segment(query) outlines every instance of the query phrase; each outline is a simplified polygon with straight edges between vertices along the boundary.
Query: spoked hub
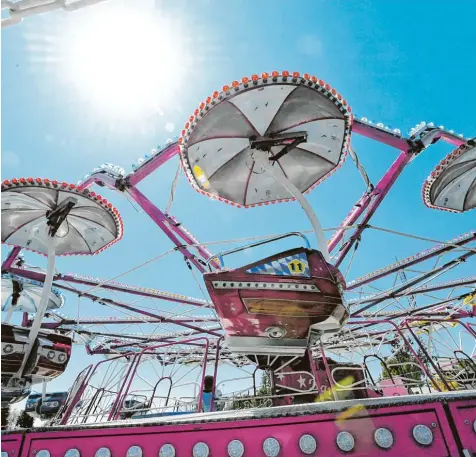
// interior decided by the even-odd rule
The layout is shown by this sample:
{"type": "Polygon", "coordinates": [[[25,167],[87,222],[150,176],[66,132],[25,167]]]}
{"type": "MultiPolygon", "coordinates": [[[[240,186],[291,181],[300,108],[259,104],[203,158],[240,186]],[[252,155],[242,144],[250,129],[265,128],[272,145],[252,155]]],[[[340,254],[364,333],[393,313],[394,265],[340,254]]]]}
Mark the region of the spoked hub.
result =
{"type": "Polygon", "coordinates": [[[46,216],[48,229],[48,235],[53,238],[57,233],[61,225],[65,220],[67,216],[78,202],[77,198],[68,197],[52,210],[46,212],[46,216]]]}
{"type": "Polygon", "coordinates": [[[295,133],[276,135],[269,137],[264,137],[250,138],[250,148],[271,153],[269,160],[273,162],[279,160],[294,148],[298,146],[298,145],[307,141],[307,132],[297,132],[295,133]]]}

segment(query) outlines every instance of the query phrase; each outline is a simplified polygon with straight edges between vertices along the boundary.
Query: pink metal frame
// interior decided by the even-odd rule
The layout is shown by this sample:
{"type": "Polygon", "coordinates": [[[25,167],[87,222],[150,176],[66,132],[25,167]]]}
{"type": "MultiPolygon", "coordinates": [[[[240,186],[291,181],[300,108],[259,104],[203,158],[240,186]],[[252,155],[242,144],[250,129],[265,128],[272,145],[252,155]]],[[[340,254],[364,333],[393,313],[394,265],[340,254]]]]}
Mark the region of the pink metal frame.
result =
{"type": "MultiPolygon", "coordinates": [[[[362,233],[373,215],[402,172],[415,155],[423,149],[417,141],[397,136],[390,132],[379,129],[355,119],[353,126],[353,133],[358,134],[400,150],[400,154],[374,188],[364,194],[358,201],[328,242],[330,251],[334,251],[344,236],[348,226],[353,225],[364,215],[338,254],[334,265],[339,266],[362,233]]],[[[195,239],[175,218],[162,212],[135,187],[144,179],[168,161],[179,154],[178,143],[172,143],[126,177],[119,185],[115,178],[105,173],[96,173],[79,186],[80,190],[91,187],[94,183],[103,185],[114,190],[126,191],[149,216],[175,245],[178,252],[182,253],[187,261],[194,265],[202,274],[205,270],[205,263],[213,255],[195,239]],[[190,249],[196,249],[196,256],[190,249]]],[[[113,284],[100,284],[82,278],[66,275],[54,279],[90,285],[97,285],[106,289],[121,291],[147,297],[160,298],[190,305],[205,306],[203,301],[179,297],[172,297],[166,294],[162,297],[142,291],[132,290],[113,284]]],[[[12,267],[20,250],[14,247],[2,266],[2,270],[41,281],[44,277],[39,273],[12,267]]],[[[465,140],[441,131],[433,135],[434,140],[442,140],[456,146],[463,144],[465,140]]],[[[163,321],[163,316],[145,312],[123,303],[113,304],[163,321]]],[[[218,336],[217,330],[205,330],[192,326],[183,320],[175,323],[196,331],[218,336]]],[[[371,278],[374,280],[391,273],[386,271],[371,278]]],[[[352,289],[369,281],[364,281],[351,285],[352,289]]],[[[217,262],[214,258],[211,263],[217,267],[217,262]]],[[[66,288],[55,283],[56,287],[66,288]]],[[[92,294],[90,299],[97,300],[92,294]]],[[[437,254],[431,252],[431,257],[437,254]]],[[[356,312],[362,312],[363,308],[356,312]]]]}
{"type": "MultiPolygon", "coordinates": [[[[353,126],[353,133],[362,135],[374,140],[398,149],[402,152],[373,190],[369,193],[364,194],[344,221],[329,242],[329,250],[333,252],[344,235],[346,226],[354,224],[364,211],[368,210],[363,220],[351,236],[350,241],[339,255],[336,266],[340,264],[355,241],[360,235],[368,222],[405,167],[419,150],[417,143],[409,139],[398,137],[391,133],[376,129],[355,119],[353,126]]],[[[125,187],[131,196],[175,244],[179,250],[203,272],[203,268],[186,247],[182,247],[176,235],[180,236],[184,241],[192,236],[181,225],[173,229],[165,223],[171,219],[162,212],[139,191],[136,187],[143,179],[172,158],[179,154],[179,148],[177,144],[172,144],[151,159],[126,178],[125,187]]],[[[117,191],[115,180],[105,174],[99,174],[91,177],[80,185],[80,190],[88,188],[95,183],[101,183],[117,191]]],[[[463,139],[444,134],[440,134],[434,137],[458,146],[464,143],[463,139]]],[[[206,260],[212,256],[205,248],[198,251],[202,260],[206,260]]]]}
{"type": "MultiPolygon", "coordinates": [[[[136,356],[136,353],[129,353],[127,354],[122,354],[116,357],[102,360],[100,361],[92,368],[92,365],[88,367],[87,373],[79,387],[77,393],[69,404],[67,409],[60,422],[61,425],[66,424],[75,406],[80,399],[93,375],[97,372],[99,367],[104,364],[109,363],[116,360],[121,358],[125,358],[129,356],[136,356]]],[[[129,374],[134,363],[131,363],[128,369],[126,375],[126,379],[129,374]]],[[[119,398],[120,391],[118,395],[119,398]]]]}
{"type": "Polygon", "coordinates": [[[203,389],[206,370],[206,362],[208,358],[209,346],[209,339],[203,337],[176,342],[165,343],[145,348],[138,354],[135,354],[135,358],[131,366],[133,369],[129,377],[129,371],[126,376],[112,408],[108,420],[118,419],[121,409],[129,391],[143,355],[147,352],[153,351],[157,349],[180,344],[180,345],[194,343],[198,341],[204,342],[203,366],[201,380],[198,403],[197,406],[197,412],[201,411],[202,403],[202,397],[201,393],[203,389]]]}
{"type": "MultiPolygon", "coordinates": [[[[358,134],[400,150],[401,153],[373,190],[363,195],[355,205],[338,230],[334,234],[329,242],[329,250],[333,252],[344,235],[347,226],[354,224],[365,211],[367,212],[364,218],[351,236],[349,241],[340,253],[336,261],[336,267],[340,264],[354,243],[360,235],[368,222],[405,167],[420,150],[418,144],[412,140],[396,136],[390,132],[374,128],[365,123],[355,120],[353,126],[353,133],[358,134]]],[[[178,144],[173,143],[125,178],[124,188],[129,194],[169,238],[181,253],[202,272],[204,272],[204,265],[190,251],[188,247],[183,245],[181,240],[188,245],[198,244],[197,240],[173,218],[165,214],[141,193],[136,187],[140,182],[165,163],[179,154],[178,144]]],[[[77,188],[81,190],[91,187],[95,183],[104,185],[114,190],[118,190],[115,178],[101,172],[90,177],[77,188]]],[[[463,144],[465,140],[442,132],[434,136],[435,140],[442,140],[456,146],[463,144]]],[[[205,248],[201,246],[196,246],[200,260],[205,261],[211,257],[211,253],[205,248]]],[[[9,259],[10,264],[2,266],[7,270],[14,259],[9,259]]]]}

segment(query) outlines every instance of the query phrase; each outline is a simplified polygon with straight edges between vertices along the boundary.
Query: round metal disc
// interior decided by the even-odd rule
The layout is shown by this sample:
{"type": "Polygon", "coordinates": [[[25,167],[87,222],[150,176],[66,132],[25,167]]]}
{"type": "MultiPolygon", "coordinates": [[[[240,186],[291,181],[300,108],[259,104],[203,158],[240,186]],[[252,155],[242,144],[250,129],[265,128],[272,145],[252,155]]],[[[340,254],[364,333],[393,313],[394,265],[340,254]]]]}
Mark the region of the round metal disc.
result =
{"type": "Polygon", "coordinates": [[[285,72],[279,76],[255,78],[251,81],[233,84],[233,88],[225,85],[224,90],[201,107],[186,125],[181,141],[181,156],[186,173],[193,186],[202,193],[236,205],[245,207],[292,198],[291,194],[269,174],[255,164],[255,154],[266,154],[273,159],[277,172],[281,173],[302,192],[307,191],[333,171],[343,161],[350,138],[351,114],[348,105],[337,92],[322,81],[296,75],[284,76],[285,72]]]}

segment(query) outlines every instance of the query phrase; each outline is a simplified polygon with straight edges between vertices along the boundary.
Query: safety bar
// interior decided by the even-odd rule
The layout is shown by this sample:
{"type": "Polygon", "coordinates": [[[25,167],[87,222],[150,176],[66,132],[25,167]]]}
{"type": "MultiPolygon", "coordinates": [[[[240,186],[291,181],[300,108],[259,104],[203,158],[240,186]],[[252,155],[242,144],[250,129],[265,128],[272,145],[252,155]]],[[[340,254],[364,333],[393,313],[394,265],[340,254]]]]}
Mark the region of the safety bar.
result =
{"type": "Polygon", "coordinates": [[[231,250],[218,253],[208,258],[206,262],[206,266],[212,271],[210,263],[214,258],[220,263],[220,267],[224,267],[223,258],[224,256],[239,252],[248,249],[276,241],[286,238],[294,236],[300,237],[304,240],[306,249],[310,249],[310,244],[306,236],[299,232],[290,232],[285,234],[274,237],[254,243],[236,248],[231,250]]]}

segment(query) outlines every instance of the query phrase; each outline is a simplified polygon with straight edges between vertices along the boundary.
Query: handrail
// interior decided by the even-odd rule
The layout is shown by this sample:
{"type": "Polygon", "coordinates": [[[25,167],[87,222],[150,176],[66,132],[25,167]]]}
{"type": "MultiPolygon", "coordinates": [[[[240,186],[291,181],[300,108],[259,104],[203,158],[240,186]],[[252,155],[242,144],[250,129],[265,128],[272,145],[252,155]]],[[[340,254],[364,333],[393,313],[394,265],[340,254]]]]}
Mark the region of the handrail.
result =
{"type": "Polygon", "coordinates": [[[368,377],[369,377],[372,384],[375,388],[379,388],[377,384],[375,382],[372,375],[371,374],[366,361],[368,357],[369,358],[373,357],[380,361],[380,362],[388,374],[392,382],[395,386],[395,383],[392,375],[385,360],[381,357],[375,354],[366,354],[363,358],[363,364],[365,368],[368,377]]]}
{"type": "Polygon", "coordinates": [[[165,403],[165,407],[167,407],[169,401],[170,395],[172,388],[172,384],[173,386],[172,380],[170,376],[162,376],[155,385],[152,392],[150,399],[149,406],[152,406],[153,400],[155,397],[156,390],[161,381],[166,380],[168,380],[170,384],[169,383],[169,387],[165,403]]]}
{"type": "MultiPolygon", "coordinates": [[[[181,345],[202,340],[205,342],[205,347],[203,361],[204,359],[202,374],[200,393],[202,392],[204,383],[206,368],[206,362],[208,357],[209,347],[210,346],[208,338],[204,337],[197,338],[194,338],[183,341],[177,341],[168,343],[164,343],[144,348],[139,354],[135,353],[136,357],[130,367],[134,366],[132,373],[124,378],[124,381],[114,403],[113,407],[107,421],[116,420],[120,411],[121,411],[124,401],[127,396],[143,355],[146,351],[152,351],[156,349],[176,345],[181,345]]],[[[202,401],[202,395],[200,394],[199,397],[197,411],[201,411],[202,401]]]]}
{"type": "Polygon", "coordinates": [[[214,259],[218,260],[221,267],[225,266],[224,265],[222,258],[227,255],[235,253],[272,242],[276,241],[293,236],[297,236],[302,238],[305,242],[305,247],[310,250],[310,244],[306,236],[299,232],[288,232],[288,233],[256,242],[243,246],[216,254],[208,258],[206,262],[206,266],[211,270],[210,262],[214,259]]]}

